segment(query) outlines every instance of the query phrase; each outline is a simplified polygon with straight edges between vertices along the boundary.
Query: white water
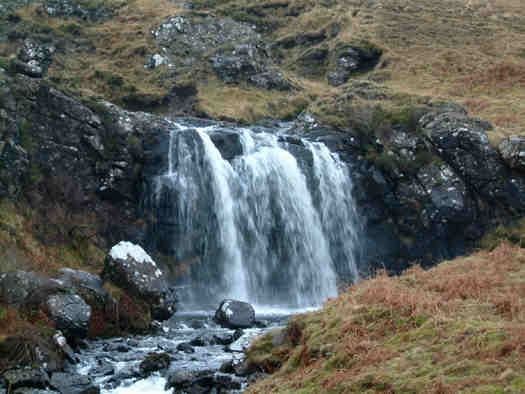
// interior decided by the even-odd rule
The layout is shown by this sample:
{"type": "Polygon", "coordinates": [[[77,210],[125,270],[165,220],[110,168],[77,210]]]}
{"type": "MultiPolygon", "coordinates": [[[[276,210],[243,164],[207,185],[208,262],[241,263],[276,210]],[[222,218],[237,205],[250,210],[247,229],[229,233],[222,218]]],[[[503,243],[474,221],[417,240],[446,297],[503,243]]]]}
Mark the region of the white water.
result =
{"type": "Polygon", "coordinates": [[[247,301],[257,305],[279,305],[284,308],[302,308],[319,306],[324,300],[337,294],[336,264],[346,276],[355,281],[358,277],[354,255],[357,242],[357,217],[351,197],[352,186],[347,167],[321,143],[303,142],[302,154],[311,158],[311,168],[305,173],[304,163],[300,165],[285,143],[279,143],[277,134],[256,133],[246,128],[232,130],[239,134],[243,153],[230,161],[224,160],[209,135],[214,127],[198,128],[176,125],[170,137],[167,172],[156,179],[156,199],[168,188],[173,200],[173,218],[169,219],[179,227],[173,245],[179,259],[194,258],[196,253],[200,263],[192,266],[191,279],[186,283],[191,290],[188,301],[197,304],[218,302],[221,298],[228,297],[247,301]],[[200,251],[195,250],[195,243],[203,243],[200,251]]]}

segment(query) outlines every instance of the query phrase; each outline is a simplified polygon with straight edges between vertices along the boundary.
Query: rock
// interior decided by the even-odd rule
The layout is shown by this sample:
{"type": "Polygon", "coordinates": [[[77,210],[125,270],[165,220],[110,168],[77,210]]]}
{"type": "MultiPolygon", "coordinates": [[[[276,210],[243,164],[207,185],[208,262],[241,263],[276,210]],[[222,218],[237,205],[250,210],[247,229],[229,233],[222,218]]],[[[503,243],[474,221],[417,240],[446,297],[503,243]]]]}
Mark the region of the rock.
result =
{"type": "Polygon", "coordinates": [[[168,368],[172,360],[171,356],[167,353],[151,353],[139,364],[139,369],[141,376],[147,376],[151,375],[151,373],[168,368]]]}
{"type": "Polygon", "coordinates": [[[38,9],[39,13],[48,15],[52,17],[65,18],[78,18],[85,21],[95,22],[104,20],[110,18],[118,6],[111,3],[100,3],[79,2],[72,0],[45,0],[38,9]]]}
{"type": "Polygon", "coordinates": [[[69,373],[57,372],[52,375],[51,381],[51,385],[61,393],[64,394],[99,394],[101,389],[93,384],[92,380],[89,376],[83,375],[73,374],[69,373]]]}
{"type": "Polygon", "coordinates": [[[525,171],[525,137],[516,136],[512,136],[503,140],[498,146],[498,149],[504,161],[512,168],[521,171],[525,171]]]}
{"type": "Polygon", "coordinates": [[[169,68],[173,67],[173,64],[170,63],[170,59],[166,56],[161,55],[157,53],[150,56],[148,63],[144,66],[145,68],[154,69],[162,65],[168,65],[169,68]]]}
{"type": "Polygon", "coordinates": [[[62,331],[66,338],[71,338],[73,339],[78,337],[83,338],[87,337],[91,315],[91,308],[79,295],[73,294],[56,294],[47,298],[46,307],[50,317],[56,322],[56,328],[62,331]]]}
{"type": "Polygon", "coordinates": [[[222,326],[233,329],[242,328],[249,328],[254,326],[255,322],[255,312],[253,308],[249,303],[228,299],[222,301],[215,313],[215,321],[222,326]]]}
{"type": "Polygon", "coordinates": [[[371,43],[364,41],[348,44],[339,44],[334,51],[332,70],[328,74],[328,82],[333,86],[338,86],[346,82],[353,73],[362,72],[373,68],[379,61],[383,51],[371,43]]]}
{"type": "Polygon", "coordinates": [[[41,78],[43,75],[43,71],[41,67],[34,63],[25,63],[21,61],[15,59],[11,59],[9,63],[9,72],[14,73],[20,73],[32,78],[41,78]]]}
{"type": "MultiPolygon", "coordinates": [[[[29,38],[24,40],[22,47],[18,50],[17,57],[18,59],[32,68],[41,76],[47,72],[47,70],[52,62],[53,56],[56,51],[55,45],[51,43],[41,43],[29,38]]],[[[37,75],[28,75],[31,76],[39,76],[37,75]]]]}
{"type": "Polygon", "coordinates": [[[188,354],[190,353],[194,353],[195,351],[191,345],[192,344],[184,342],[177,345],[177,350],[181,351],[188,354]]]}
{"type": "Polygon", "coordinates": [[[451,166],[458,175],[464,179],[465,183],[484,199],[495,205],[503,204],[509,209],[515,212],[525,212],[525,196],[520,196],[521,182],[512,182],[512,177],[497,151],[490,145],[485,130],[485,125],[474,119],[468,118],[464,111],[453,110],[442,112],[431,112],[423,116],[419,121],[424,133],[432,142],[438,151],[440,156],[451,166]]]}
{"type": "MultiPolygon", "coordinates": [[[[48,394],[59,393],[56,391],[47,389],[43,390],[44,389],[26,388],[19,388],[12,393],[15,394],[48,394]]],[[[1,394],[5,394],[1,391],[0,392],[1,394]]]]}
{"type": "Polygon", "coordinates": [[[0,274],[0,301],[7,304],[20,305],[31,303],[38,304],[47,298],[48,295],[56,293],[62,289],[62,285],[58,282],[53,280],[36,274],[32,272],[20,271],[11,272],[0,274]]]}
{"type": "Polygon", "coordinates": [[[220,152],[223,159],[227,160],[231,160],[237,156],[242,155],[243,151],[243,147],[239,133],[235,133],[225,130],[218,130],[216,131],[212,131],[209,135],[214,144],[220,152]]]}
{"type": "Polygon", "coordinates": [[[325,74],[328,65],[329,59],[329,52],[328,47],[322,46],[320,47],[311,48],[302,53],[297,60],[296,65],[297,63],[298,72],[302,75],[308,77],[317,77],[325,74]]]}
{"type": "Polygon", "coordinates": [[[165,387],[165,390],[172,388],[177,392],[205,393],[212,392],[211,390],[217,390],[214,392],[221,392],[241,389],[241,383],[228,375],[216,374],[210,370],[203,370],[201,371],[178,371],[168,377],[168,380],[165,387]]]}
{"type": "Polygon", "coordinates": [[[23,387],[37,388],[44,389],[48,387],[50,383],[50,378],[46,371],[40,368],[35,368],[27,367],[25,368],[12,369],[4,372],[2,376],[6,384],[10,389],[10,390],[14,390],[23,387]]]}
{"type": "Polygon", "coordinates": [[[69,361],[73,363],[77,363],[78,362],[78,358],[74,353],[70,346],[68,345],[67,340],[60,330],[59,330],[53,335],[53,339],[58,348],[60,348],[69,361]]]}
{"type": "Polygon", "coordinates": [[[147,253],[140,246],[127,242],[123,241],[113,247],[105,260],[104,270],[100,276],[106,281],[110,281],[122,288],[126,289],[136,296],[142,299],[151,305],[152,318],[159,320],[166,320],[175,313],[177,298],[174,288],[170,287],[168,283],[165,275],[147,253]]]}
{"type": "Polygon", "coordinates": [[[291,90],[295,87],[290,80],[286,79],[282,73],[278,71],[269,71],[253,75],[248,78],[248,82],[252,84],[257,87],[262,88],[269,90],[287,91],[291,90]]]}
{"type": "Polygon", "coordinates": [[[73,289],[78,294],[94,309],[103,310],[107,310],[111,309],[115,302],[110,295],[108,291],[104,288],[102,279],[97,275],[80,270],[75,270],[68,268],[60,268],[58,280],[62,283],[63,286],[73,289]]]}
{"type": "Polygon", "coordinates": [[[212,67],[220,79],[227,83],[238,83],[242,80],[247,80],[248,78],[261,71],[255,61],[251,61],[250,56],[229,56],[219,55],[211,58],[212,67]]]}

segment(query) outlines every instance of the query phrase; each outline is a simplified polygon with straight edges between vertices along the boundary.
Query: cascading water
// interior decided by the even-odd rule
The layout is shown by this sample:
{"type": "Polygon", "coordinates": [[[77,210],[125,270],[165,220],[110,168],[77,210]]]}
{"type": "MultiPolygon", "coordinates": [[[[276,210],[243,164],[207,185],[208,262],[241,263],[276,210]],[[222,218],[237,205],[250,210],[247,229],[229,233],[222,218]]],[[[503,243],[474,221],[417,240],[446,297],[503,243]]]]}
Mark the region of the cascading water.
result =
{"type": "Polygon", "coordinates": [[[175,124],[169,139],[167,171],[154,178],[150,203],[157,225],[155,229],[169,253],[181,261],[190,261],[188,274],[183,276],[189,292],[183,303],[202,304],[216,304],[221,298],[229,297],[248,301],[257,305],[282,305],[290,307],[303,307],[320,305],[326,299],[337,294],[337,278],[343,275],[346,280],[358,280],[355,258],[357,239],[357,217],[351,195],[352,185],[347,166],[322,144],[283,137],[284,129],[273,134],[263,131],[219,126],[197,127],[175,124]]]}

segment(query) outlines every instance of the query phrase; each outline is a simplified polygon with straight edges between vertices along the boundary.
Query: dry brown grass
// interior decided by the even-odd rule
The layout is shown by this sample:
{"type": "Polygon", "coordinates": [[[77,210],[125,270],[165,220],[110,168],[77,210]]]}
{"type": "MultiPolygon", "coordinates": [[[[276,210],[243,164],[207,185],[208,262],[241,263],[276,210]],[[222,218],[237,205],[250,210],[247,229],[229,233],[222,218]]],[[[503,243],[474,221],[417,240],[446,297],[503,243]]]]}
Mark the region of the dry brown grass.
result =
{"type": "Polygon", "coordinates": [[[399,277],[388,277],[384,272],[353,287],[336,299],[329,300],[321,311],[296,317],[288,327],[287,336],[282,345],[272,346],[273,334],[260,338],[248,352],[248,359],[262,367],[281,368],[270,378],[256,383],[247,391],[252,393],[399,392],[523,392],[525,386],[525,249],[503,243],[491,252],[481,251],[469,257],[443,263],[427,271],[415,266],[399,277]]]}

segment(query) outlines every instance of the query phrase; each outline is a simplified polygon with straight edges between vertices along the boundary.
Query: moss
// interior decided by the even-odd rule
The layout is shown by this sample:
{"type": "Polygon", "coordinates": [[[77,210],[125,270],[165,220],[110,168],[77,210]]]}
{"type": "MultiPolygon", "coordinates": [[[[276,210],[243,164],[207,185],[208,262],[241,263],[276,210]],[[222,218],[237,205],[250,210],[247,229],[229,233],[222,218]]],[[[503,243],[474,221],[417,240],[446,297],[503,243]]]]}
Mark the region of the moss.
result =
{"type": "Polygon", "coordinates": [[[504,241],[507,241],[520,246],[520,247],[525,248],[525,219],[520,219],[507,224],[503,224],[486,233],[480,241],[479,246],[484,249],[493,250],[504,241]]]}

